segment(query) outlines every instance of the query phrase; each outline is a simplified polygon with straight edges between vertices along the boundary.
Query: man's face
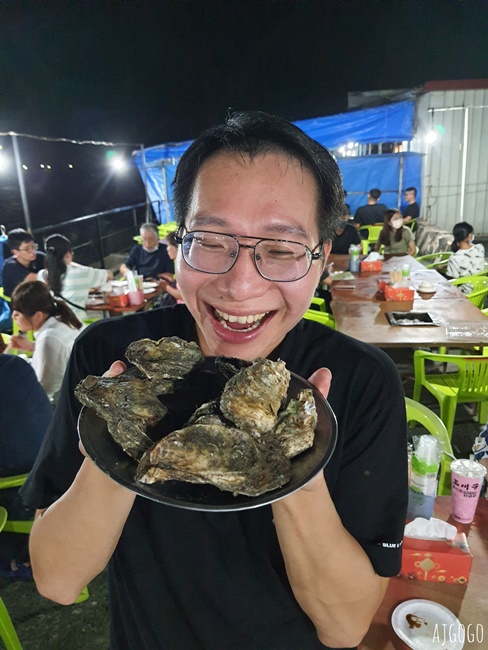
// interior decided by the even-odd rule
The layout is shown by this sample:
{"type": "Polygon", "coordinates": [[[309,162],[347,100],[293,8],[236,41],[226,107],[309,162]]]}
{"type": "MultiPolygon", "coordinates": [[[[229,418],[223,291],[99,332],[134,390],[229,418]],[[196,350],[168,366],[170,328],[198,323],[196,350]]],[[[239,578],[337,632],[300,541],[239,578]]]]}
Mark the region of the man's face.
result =
{"type": "Polygon", "coordinates": [[[405,199],[409,204],[415,202],[416,196],[415,198],[415,193],[412,191],[405,191],[405,199]]]}
{"type": "Polygon", "coordinates": [[[159,242],[159,238],[157,234],[151,230],[143,229],[140,234],[141,234],[141,241],[143,248],[147,251],[151,251],[158,247],[159,242]]]}
{"type": "Polygon", "coordinates": [[[13,253],[14,253],[18,262],[27,267],[32,262],[36,259],[37,245],[32,241],[23,241],[17,249],[13,249],[13,253]]]}
{"type": "MultiPolygon", "coordinates": [[[[197,176],[190,207],[185,223],[187,231],[203,230],[244,236],[292,240],[307,245],[312,251],[319,242],[316,222],[317,206],[317,191],[313,176],[295,161],[281,154],[272,153],[253,159],[222,152],[205,162],[197,176]]],[[[235,265],[225,274],[214,275],[193,270],[183,259],[179,248],[176,263],[177,281],[185,302],[196,321],[200,346],[206,355],[225,355],[250,360],[260,356],[265,357],[280,343],[286,334],[300,319],[308,308],[322,270],[322,261],[314,261],[307,276],[292,282],[273,282],[262,277],[255,268],[252,249],[241,248],[235,265]]],[[[240,243],[253,245],[257,242],[243,239],[240,243]]]]}

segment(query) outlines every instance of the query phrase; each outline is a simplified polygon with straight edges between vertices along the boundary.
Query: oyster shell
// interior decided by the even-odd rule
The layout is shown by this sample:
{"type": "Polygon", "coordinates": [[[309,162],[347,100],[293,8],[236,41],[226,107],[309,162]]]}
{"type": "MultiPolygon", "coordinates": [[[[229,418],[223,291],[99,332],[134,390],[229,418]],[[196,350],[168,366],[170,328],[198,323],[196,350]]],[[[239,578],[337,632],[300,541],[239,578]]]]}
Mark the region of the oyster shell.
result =
{"type": "Polygon", "coordinates": [[[270,430],[275,426],[278,412],[286,395],[290,379],[290,374],[283,361],[272,362],[268,359],[258,358],[249,367],[245,367],[227,381],[220,400],[220,408],[225,417],[232,422],[239,428],[249,431],[258,436],[270,430]]]}
{"type": "Polygon", "coordinates": [[[94,409],[98,416],[106,420],[110,434],[126,453],[137,460],[153,444],[153,440],[147,435],[147,429],[161,420],[167,412],[167,408],[158,399],[151,388],[149,381],[123,375],[115,377],[98,377],[89,375],[75,387],[75,395],[81,403],[94,409]]]}
{"type": "Polygon", "coordinates": [[[318,418],[312,389],[303,389],[298,394],[296,399],[291,399],[286,408],[279,415],[277,423],[273,430],[267,434],[267,442],[274,442],[279,445],[287,457],[291,458],[301,453],[313,445],[318,418]]]}
{"type": "Polygon", "coordinates": [[[188,342],[176,337],[165,337],[156,342],[149,339],[142,339],[131,343],[126,350],[126,358],[147,376],[151,381],[151,385],[155,394],[165,394],[173,391],[176,382],[180,381],[193,369],[195,365],[203,360],[204,356],[197,344],[193,342],[188,342]]]}
{"type": "Polygon", "coordinates": [[[210,484],[222,490],[249,496],[258,496],[263,493],[284,486],[290,479],[290,462],[281,451],[268,448],[247,431],[226,427],[217,416],[204,415],[201,421],[183,429],[175,431],[157,443],[142,456],[135,479],[147,484],[159,481],[178,480],[194,483],[210,484]]]}

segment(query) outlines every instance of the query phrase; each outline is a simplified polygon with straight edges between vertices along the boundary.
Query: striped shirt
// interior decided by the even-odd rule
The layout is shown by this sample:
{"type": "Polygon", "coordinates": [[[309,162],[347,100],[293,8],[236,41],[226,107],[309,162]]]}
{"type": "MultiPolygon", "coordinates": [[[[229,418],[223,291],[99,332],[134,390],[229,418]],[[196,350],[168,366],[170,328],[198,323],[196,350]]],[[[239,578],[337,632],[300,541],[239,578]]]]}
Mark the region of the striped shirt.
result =
{"type": "MultiPolygon", "coordinates": [[[[456,278],[470,276],[484,271],[485,261],[485,251],[482,244],[474,244],[468,249],[460,249],[449,258],[446,273],[447,277],[456,278]]],[[[472,293],[472,286],[469,282],[458,287],[465,293],[472,293]]]]}
{"type": "MultiPolygon", "coordinates": [[[[76,309],[72,304],[67,303],[79,320],[83,321],[87,317],[85,308],[90,288],[102,286],[107,281],[108,271],[104,269],[100,269],[74,264],[68,264],[65,276],[63,277],[63,281],[61,293],[63,298],[78,306],[76,309]]],[[[38,273],[38,279],[47,283],[47,273],[45,269],[38,273]]]]}

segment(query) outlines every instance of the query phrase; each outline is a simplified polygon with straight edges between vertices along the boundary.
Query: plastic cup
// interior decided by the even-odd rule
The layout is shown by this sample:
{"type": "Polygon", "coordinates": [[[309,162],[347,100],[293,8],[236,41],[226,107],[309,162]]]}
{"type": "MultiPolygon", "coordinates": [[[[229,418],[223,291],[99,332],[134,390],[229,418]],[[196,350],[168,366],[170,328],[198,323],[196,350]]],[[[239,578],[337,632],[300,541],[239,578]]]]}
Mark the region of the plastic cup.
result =
{"type": "Polygon", "coordinates": [[[452,487],[451,498],[451,515],[457,521],[464,524],[468,524],[473,521],[480,494],[481,489],[486,472],[486,468],[481,464],[476,461],[468,459],[459,459],[451,462],[451,483],[452,487]]]}
{"type": "Polygon", "coordinates": [[[129,304],[133,306],[137,306],[143,304],[144,300],[144,296],[143,291],[137,290],[135,291],[129,291],[128,296],[129,300],[129,304]]]}

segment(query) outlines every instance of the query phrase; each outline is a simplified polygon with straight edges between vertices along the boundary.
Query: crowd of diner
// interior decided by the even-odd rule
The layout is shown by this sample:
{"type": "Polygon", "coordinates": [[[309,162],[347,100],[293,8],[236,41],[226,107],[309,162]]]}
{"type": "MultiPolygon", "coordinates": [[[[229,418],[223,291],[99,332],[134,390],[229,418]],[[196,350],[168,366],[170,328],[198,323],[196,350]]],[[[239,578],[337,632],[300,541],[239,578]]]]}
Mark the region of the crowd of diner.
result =
{"type": "MultiPolygon", "coordinates": [[[[243,276],[238,278],[242,292],[249,291],[252,283],[245,274],[256,271],[257,282],[269,292],[270,309],[280,310],[279,304],[293,299],[299,304],[307,302],[307,290],[324,299],[330,313],[330,287],[332,283],[332,268],[324,263],[329,250],[327,241],[331,240],[330,253],[346,257],[356,248],[364,255],[373,252],[384,257],[418,255],[415,239],[416,227],[420,214],[416,187],[407,187],[404,192],[403,209],[391,209],[381,202],[381,190],[373,187],[368,193],[366,202],[351,215],[342,188],[331,190],[334,218],[320,231],[319,244],[306,238],[315,228],[312,211],[304,218],[309,218],[308,232],[300,231],[303,241],[283,242],[282,232],[299,232],[296,224],[267,231],[261,220],[257,229],[267,235],[259,239],[254,233],[242,235],[228,234],[217,217],[197,214],[188,220],[195,225],[193,231],[186,228],[160,236],[157,224],[145,223],[140,226],[140,242],[133,246],[123,264],[114,272],[76,263],[71,241],[62,234],[54,234],[43,240],[41,252],[31,232],[16,227],[8,233],[7,245],[11,254],[4,262],[2,272],[3,296],[11,310],[12,328],[2,334],[3,349],[0,354],[0,477],[30,472],[34,464],[50,422],[57,419],[59,429],[62,422],[72,422],[75,416],[70,411],[68,391],[72,389],[79,365],[86,364],[82,352],[98,330],[91,326],[89,295],[95,292],[108,291],[116,276],[129,281],[136,275],[157,287],[157,293],[146,311],[141,312],[138,332],[150,332],[154,326],[154,317],[146,312],[171,307],[171,314],[200,314],[196,317],[200,343],[205,354],[215,356],[233,350],[232,342],[244,329],[244,323],[233,324],[233,315],[213,307],[203,310],[198,302],[202,294],[207,301],[210,294],[217,303],[226,292],[229,302],[240,302],[234,285],[217,285],[221,276],[242,271],[243,276]],[[230,251],[231,261],[212,267],[208,251],[216,247],[230,251]],[[245,267],[240,249],[249,249],[255,268],[245,267]],[[185,271],[175,277],[175,262],[178,258],[185,271]],[[190,253],[196,239],[201,246],[200,256],[190,253]],[[300,282],[309,282],[310,286],[304,284],[304,298],[299,296],[297,287],[300,282]],[[372,242],[369,236],[369,227],[377,228],[377,239],[372,242]],[[287,269],[283,260],[291,257],[296,265],[287,269]],[[241,239],[253,240],[253,245],[241,243],[241,239]],[[320,250],[321,245],[327,248],[325,258],[320,250]],[[320,269],[312,263],[322,259],[320,269]],[[207,325],[209,317],[214,319],[212,326],[207,325]],[[224,343],[215,343],[219,335],[224,343]],[[222,227],[223,232],[212,232],[222,227]]],[[[299,191],[315,196],[313,184],[318,182],[305,154],[288,153],[284,144],[248,151],[243,143],[238,151],[243,161],[237,162],[229,151],[220,151],[198,162],[204,171],[194,189],[194,202],[202,199],[207,181],[221,199],[237,204],[239,199],[256,208],[256,215],[260,204],[255,190],[264,178],[282,188],[295,182],[289,175],[296,162],[305,161],[305,180],[299,191]],[[235,184],[235,197],[225,195],[225,186],[215,182],[220,173],[230,185],[235,184]],[[235,178],[242,173],[247,194],[241,194],[235,178]]],[[[372,549],[372,540],[359,540],[353,523],[349,523],[351,534],[338,524],[337,529],[349,556],[357,565],[362,600],[367,600],[370,587],[378,606],[384,589],[371,566],[379,567],[378,574],[384,576],[395,575],[398,570],[397,559],[386,559],[387,551],[372,549]]],[[[473,227],[467,221],[455,225],[453,229],[452,253],[446,265],[445,274],[448,280],[475,275],[485,269],[485,251],[481,243],[474,243],[473,227]]],[[[344,391],[358,382],[367,395],[370,367],[366,363],[360,367],[362,358],[371,355],[371,364],[379,366],[378,375],[389,377],[392,384],[381,389],[390,395],[394,405],[403,404],[404,397],[394,369],[379,353],[369,351],[366,345],[337,333],[338,346],[357,360],[358,366],[350,383],[344,383],[344,391]]],[[[31,577],[30,558],[25,539],[15,540],[15,536],[3,535],[0,539],[0,569],[3,575],[25,579],[31,577]]],[[[309,559],[318,551],[308,539],[308,559],[303,559],[296,550],[288,519],[292,515],[276,507],[275,518],[284,554],[297,560],[310,576],[318,565],[309,559]]],[[[297,498],[297,510],[315,513],[314,499],[320,491],[330,512],[336,505],[341,518],[348,502],[334,494],[332,500],[326,491],[325,483],[317,481],[308,496],[297,498]]],[[[323,623],[307,591],[290,569],[287,576],[299,601],[304,589],[303,609],[313,621],[321,639],[328,643],[339,642],[321,628],[323,623]]],[[[249,356],[257,349],[260,355],[271,355],[283,341],[291,348],[288,325],[276,318],[275,325],[269,320],[271,330],[281,328],[262,350],[253,347],[250,333],[249,356]]],[[[32,518],[34,509],[23,504],[16,489],[0,491],[0,503],[19,518],[32,518]]],[[[308,624],[303,624],[300,613],[293,622],[296,638],[310,640],[308,624]]],[[[88,491],[101,479],[90,475],[91,470],[83,462],[80,473],[88,491]]],[[[332,387],[332,397],[341,418],[353,417],[340,411],[345,408],[345,392],[340,398],[332,387]]],[[[129,334],[121,334],[117,319],[103,325],[108,335],[112,332],[125,339],[129,334]]],[[[377,530],[383,527],[394,536],[402,526],[381,523],[378,516],[377,530]]],[[[76,488],[67,484],[67,502],[77,504],[76,488]]],[[[343,603],[351,600],[351,594],[344,591],[339,596],[343,601],[339,608],[342,625],[346,619],[342,611],[343,603]]],[[[356,643],[359,632],[337,636],[345,643],[356,643]]],[[[257,329],[268,316],[259,310],[251,329],[257,329]]],[[[329,387],[330,377],[322,374],[318,379],[325,395],[329,387]]],[[[103,360],[112,362],[110,355],[115,344],[106,340],[110,351],[103,351],[103,360]]],[[[176,327],[176,316],[166,316],[168,332],[176,327]]],[[[365,621],[370,620],[374,607],[363,605],[365,621]]],[[[326,345],[318,328],[312,333],[320,345],[326,345]]],[[[405,499],[400,495],[395,503],[401,516],[405,499]]],[[[345,568],[343,584],[355,582],[345,568]]],[[[405,414],[398,408],[391,417],[399,421],[405,414]]],[[[109,502],[109,487],[105,484],[100,488],[109,502]]],[[[378,434],[382,436],[391,425],[389,420],[378,434]]],[[[54,505],[52,518],[56,522],[56,512],[63,508],[54,505]]],[[[189,328],[190,319],[188,315],[180,321],[189,328]]],[[[466,294],[471,291],[470,284],[460,286],[466,294]]],[[[399,482],[402,478],[402,465],[398,460],[399,482]]],[[[301,314],[296,314],[292,328],[300,321],[301,314]]],[[[339,369],[341,352],[336,349],[337,365],[339,369]]],[[[57,442],[52,433],[51,448],[56,448],[57,442]]],[[[324,522],[321,513],[317,518],[319,528],[324,522]]],[[[305,538],[313,535],[306,525],[305,538]]],[[[42,455],[47,468],[47,450],[42,455]]],[[[382,392],[375,392],[374,400],[382,396],[382,392]]],[[[363,633],[366,622],[357,628],[363,633]]],[[[121,494],[117,496],[121,504],[125,497],[121,494]]],[[[331,618],[327,618],[325,626],[331,626],[331,618]]],[[[234,216],[233,229],[239,230],[234,216]]],[[[317,373],[323,371],[323,366],[317,365],[317,373]]],[[[325,647],[311,643],[310,648],[325,647]]],[[[303,151],[314,145],[306,143],[303,151]]],[[[337,478],[340,491],[344,486],[337,478]]],[[[323,165],[334,165],[327,159],[323,165]]],[[[304,205],[310,199],[304,194],[304,205]]],[[[339,519],[334,509],[334,522],[339,519]]],[[[203,535],[208,532],[202,523],[203,535]]],[[[135,513],[143,519],[145,513],[135,513]]],[[[175,199],[184,205],[183,198],[175,199]]],[[[147,519],[157,519],[150,514],[147,519]]]]}

